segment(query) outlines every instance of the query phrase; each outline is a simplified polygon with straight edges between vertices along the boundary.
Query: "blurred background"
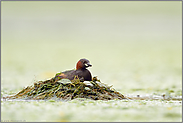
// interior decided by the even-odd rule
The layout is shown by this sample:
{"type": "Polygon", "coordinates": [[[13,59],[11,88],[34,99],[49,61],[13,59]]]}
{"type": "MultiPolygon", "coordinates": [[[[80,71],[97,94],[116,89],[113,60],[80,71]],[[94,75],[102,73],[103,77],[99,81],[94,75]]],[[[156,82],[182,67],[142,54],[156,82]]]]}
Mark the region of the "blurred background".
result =
{"type": "MultiPolygon", "coordinates": [[[[118,91],[125,95],[161,95],[163,94],[175,96],[182,96],[182,10],[181,1],[85,1],[1,1],[1,97],[8,95],[17,93],[25,87],[31,85],[36,81],[49,79],[59,72],[67,70],[74,69],[78,60],[82,58],[88,58],[93,66],[89,69],[93,76],[97,76],[104,83],[111,85],[118,91]]],[[[66,102],[42,101],[22,101],[1,101],[1,113],[2,121],[27,121],[31,122],[46,121],[75,121],[103,121],[108,122],[113,121],[142,122],[167,121],[169,122],[182,121],[182,101],[150,100],[125,100],[97,101],[87,100],[83,101],[79,100],[74,100],[66,102]]]]}
{"type": "Polygon", "coordinates": [[[89,69],[93,76],[97,76],[103,82],[110,85],[113,85],[115,89],[123,93],[133,93],[137,94],[142,93],[149,93],[174,88],[179,95],[181,93],[182,69],[182,26],[181,1],[136,1],[138,2],[130,1],[76,1],[78,2],[70,1],[2,1],[1,5],[1,88],[4,93],[16,92],[28,85],[32,85],[35,81],[48,79],[52,77],[58,72],[74,69],[77,61],[81,58],[87,58],[93,66],[89,69]]]}

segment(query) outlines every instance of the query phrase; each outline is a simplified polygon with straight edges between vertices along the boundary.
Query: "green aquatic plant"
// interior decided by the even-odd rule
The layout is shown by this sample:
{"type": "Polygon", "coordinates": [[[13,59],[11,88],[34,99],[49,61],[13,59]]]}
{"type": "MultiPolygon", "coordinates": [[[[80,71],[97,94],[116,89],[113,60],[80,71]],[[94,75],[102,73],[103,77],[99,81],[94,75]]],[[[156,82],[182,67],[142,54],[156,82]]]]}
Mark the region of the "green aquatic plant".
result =
{"type": "MultiPolygon", "coordinates": [[[[87,81],[81,82],[79,78],[75,77],[71,82],[69,79],[62,79],[58,77],[54,77],[50,79],[43,81],[39,81],[30,86],[25,87],[25,88],[16,94],[11,96],[4,97],[4,99],[20,99],[39,100],[67,100],[65,101],[70,100],[77,98],[85,98],[95,100],[103,100],[126,99],[122,94],[118,92],[113,88],[111,90],[111,86],[109,86],[101,82],[100,81],[97,77],[93,77],[93,80],[91,81],[87,81]]],[[[56,76],[58,75],[57,73],[56,76]]]]}

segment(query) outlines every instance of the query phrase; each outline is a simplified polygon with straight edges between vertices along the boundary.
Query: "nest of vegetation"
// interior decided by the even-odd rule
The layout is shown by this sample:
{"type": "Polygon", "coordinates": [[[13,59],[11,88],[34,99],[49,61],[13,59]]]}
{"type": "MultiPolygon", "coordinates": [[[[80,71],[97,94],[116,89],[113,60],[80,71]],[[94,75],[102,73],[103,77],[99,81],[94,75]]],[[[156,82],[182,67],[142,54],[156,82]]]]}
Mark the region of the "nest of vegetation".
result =
{"type": "MultiPolygon", "coordinates": [[[[39,81],[35,83],[31,86],[28,86],[15,95],[11,96],[4,97],[4,99],[17,99],[36,100],[45,100],[49,99],[62,100],[71,100],[77,98],[85,98],[95,100],[101,100],[126,99],[122,94],[118,92],[113,88],[101,82],[96,78],[98,77],[93,77],[93,80],[91,81],[86,81],[82,82],[76,77],[71,81],[68,79],[62,79],[58,77],[47,80],[43,81],[39,81]]],[[[56,75],[61,74],[59,73],[55,75],[58,76],[56,75]]]]}

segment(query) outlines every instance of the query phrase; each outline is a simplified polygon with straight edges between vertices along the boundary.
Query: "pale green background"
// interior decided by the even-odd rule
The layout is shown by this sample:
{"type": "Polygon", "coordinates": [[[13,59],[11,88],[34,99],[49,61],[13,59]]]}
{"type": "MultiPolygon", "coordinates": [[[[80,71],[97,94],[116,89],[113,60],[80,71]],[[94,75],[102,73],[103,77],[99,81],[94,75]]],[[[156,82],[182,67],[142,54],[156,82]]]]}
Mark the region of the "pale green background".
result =
{"type": "MultiPolygon", "coordinates": [[[[30,85],[39,80],[44,80],[54,76],[58,72],[75,68],[76,62],[81,58],[88,58],[93,66],[89,69],[93,76],[97,76],[101,81],[114,87],[118,91],[125,95],[132,94],[159,94],[159,95],[173,91],[172,95],[182,95],[182,10],[181,1],[147,1],[143,2],[125,1],[114,1],[104,2],[98,1],[92,2],[80,1],[74,2],[69,1],[49,2],[41,1],[33,2],[27,1],[21,2],[3,1],[1,4],[1,92],[2,96],[8,94],[16,93],[26,86],[30,85]]],[[[143,106],[137,109],[128,105],[128,103],[118,101],[109,103],[110,107],[106,109],[105,117],[92,110],[91,106],[85,108],[87,112],[94,112],[87,116],[82,118],[75,115],[81,108],[81,102],[76,102],[78,106],[67,103],[58,106],[47,102],[44,104],[47,108],[40,108],[39,102],[35,104],[30,102],[20,102],[16,103],[2,102],[1,116],[2,120],[23,120],[22,117],[30,121],[46,121],[64,118],[61,115],[53,110],[57,110],[62,111],[58,107],[65,107],[65,110],[61,112],[67,116],[65,121],[81,121],[81,119],[86,121],[95,119],[99,121],[180,121],[182,117],[181,104],[174,108],[176,104],[171,103],[173,109],[169,108],[164,109],[162,106],[155,103],[149,102],[147,107],[143,106]],[[30,117],[23,113],[28,106],[30,117]],[[69,111],[69,106],[73,106],[72,112],[69,111]],[[119,108],[113,108],[113,105],[119,105],[119,108]],[[45,117],[38,117],[42,112],[45,117]],[[149,108],[151,104],[156,107],[149,108]],[[147,115],[147,110],[152,113],[147,115]],[[118,115],[123,112],[123,115],[119,116],[118,115]],[[155,120],[154,116],[159,117],[155,120]],[[113,114],[108,112],[113,111],[113,114]],[[161,113],[158,115],[157,112],[161,113]]],[[[102,113],[103,111],[103,106],[107,105],[106,101],[101,103],[93,102],[102,113]]],[[[137,105],[132,100],[132,105],[137,105]]],[[[85,101],[85,107],[89,102],[85,101]]],[[[82,113],[87,115],[83,109],[82,113]]],[[[163,101],[162,105],[165,105],[163,101]]]]}

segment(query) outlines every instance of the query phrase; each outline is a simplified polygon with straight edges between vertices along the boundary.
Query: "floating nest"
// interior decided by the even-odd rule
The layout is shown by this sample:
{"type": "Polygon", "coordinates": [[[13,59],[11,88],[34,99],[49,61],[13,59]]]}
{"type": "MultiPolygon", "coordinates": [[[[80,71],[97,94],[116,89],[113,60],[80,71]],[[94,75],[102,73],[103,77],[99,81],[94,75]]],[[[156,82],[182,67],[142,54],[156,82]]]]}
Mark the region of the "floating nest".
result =
{"type": "MultiPolygon", "coordinates": [[[[4,99],[16,99],[35,100],[48,100],[52,99],[57,100],[71,100],[77,98],[85,98],[95,100],[111,100],[118,99],[123,100],[121,99],[126,99],[122,94],[118,92],[113,88],[101,82],[100,81],[97,77],[93,77],[93,80],[91,81],[85,81],[83,82],[79,80],[80,79],[76,77],[71,81],[68,79],[62,79],[58,77],[54,77],[50,79],[43,81],[39,81],[30,86],[28,86],[15,95],[4,97],[4,99]]],[[[59,73],[55,75],[58,76],[56,75],[61,74],[59,73]]]]}

